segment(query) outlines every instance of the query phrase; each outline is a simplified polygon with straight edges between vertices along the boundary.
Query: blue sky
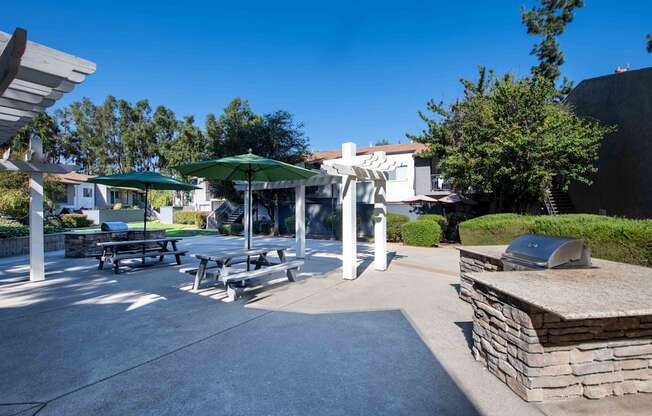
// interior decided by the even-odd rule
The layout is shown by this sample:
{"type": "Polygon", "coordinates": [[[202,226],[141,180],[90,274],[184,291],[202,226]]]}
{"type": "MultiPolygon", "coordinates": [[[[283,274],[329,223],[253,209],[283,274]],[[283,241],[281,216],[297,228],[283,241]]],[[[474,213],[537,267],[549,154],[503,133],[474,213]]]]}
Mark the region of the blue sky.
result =
{"type": "MultiPolygon", "coordinates": [[[[27,28],[29,39],[97,62],[98,71],[62,102],[62,106],[85,95],[98,102],[109,94],[132,101],[146,97],[153,105],[164,104],[180,115],[193,114],[202,126],[207,112],[219,114],[233,96],[247,97],[257,113],[286,109],[304,124],[314,150],[338,147],[341,142],[351,140],[365,146],[381,138],[405,142],[405,132],[418,133],[424,126],[417,113],[429,98],[450,102],[460,95],[459,77],[474,77],[480,64],[502,72],[528,73],[535,60],[528,54],[536,38],[528,36],[520,22],[519,7],[532,1],[342,1],[312,2],[308,1],[186,2],[143,1],[77,2],[11,0],[2,5],[0,31],[11,32],[17,26],[27,28]]],[[[652,55],[645,52],[645,34],[652,32],[652,1],[632,0],[617,2],[606,0],[588,0],[560,40],[566,59],[562,73],[576,81],[613,72],[615,67],[629,63],[633,69],[652,66],[652,55]]]]}

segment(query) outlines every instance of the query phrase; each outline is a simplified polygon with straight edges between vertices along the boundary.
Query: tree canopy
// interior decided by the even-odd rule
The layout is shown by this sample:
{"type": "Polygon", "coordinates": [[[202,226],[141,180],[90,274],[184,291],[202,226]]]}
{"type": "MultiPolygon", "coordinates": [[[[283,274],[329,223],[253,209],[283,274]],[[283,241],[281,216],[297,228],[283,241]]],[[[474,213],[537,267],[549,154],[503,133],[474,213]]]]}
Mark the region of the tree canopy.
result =
{"type": "Polygon", "coordinates": [[[472,190],[476,192],[494,195],[495,211],[526,211],[541,201],[546,190],[555,185],[566,188],[572,180],[590,184],[602,138],[613,129],[592,121],[579,118],[565,105],[556,101],[557,90],[551,81],[540,76],[517,78],[511,75],[498,77],[481,67],[478,81],[462,80],[464,91],[463,98],[449,106],[431,101],[426,106],[433,115],[419,113],[428,126],[421,134],[409,138],[428,146],[430,154],[439,158],[443,174],[453,179],[454,187],[461,191],[472,190]]]}
{"type": "MultiPolygon", "coordinates": [[[[522,8],[521,13],[522,22],[526,27],[528,34],[540,37],[540,42],[534,45],[531,54],[538,58],[539,64],[532,68],[532,75],[540,76],[554,83],[558,80],[561,73],[560,66],[564,64],[565,60],[557,39],[565,30],[567,24],[572,23],[575,9],[584,7],[584,0],[541,0],[541,4],[530,9],[522,8]]],[[[560,89],[563,94],[567,94],[571,88],[571,83],[568,79],[564,79],[560,89]]]]}

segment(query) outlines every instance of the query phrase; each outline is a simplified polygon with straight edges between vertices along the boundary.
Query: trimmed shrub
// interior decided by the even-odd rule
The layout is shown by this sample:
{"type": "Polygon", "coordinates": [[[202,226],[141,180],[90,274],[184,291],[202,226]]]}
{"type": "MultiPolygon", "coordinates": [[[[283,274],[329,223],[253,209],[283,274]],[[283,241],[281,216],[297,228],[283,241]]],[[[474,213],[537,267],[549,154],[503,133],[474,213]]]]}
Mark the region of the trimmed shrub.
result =
{"type": "Polygon", "coordinates": [[[421,221],[413,221],[406,223],[401,226],[401,231],[404,244],[412,246],[419,246],[430,247],[434,246],[439,242],[441,235],[441,228],[437,222],[428,220],[423,220],[421,221]]]}
{"type": "Polygon", "coordinates": [[[25,236],[29,235],[29,227],[20,224],[14,225],[4,225],[0,224],[0,238],[9,238],[16,237],[25,236]]]}
{"type": "Polygon", "coordinates": [[[403,241],[402,236],[402,226],[410,221],[408,217],[402,214],[388,213],[387,216],[387,237],[388,241],[397,242],[403,241]]]}
{"type": "Polygon", "coordinates": [[[447,218],[441,215],[435,214],[424,214],[417,217],[416,221],[429,221],[437,223],[440,227],[441,231],[440,241],[445,240],[446,235],[445,234],[447,227],[447,218]]]}
{"type": "MultiPolygon", "coordinates": [[[[254,233],[258,234],[262,234],[269,235],[271,232],[273,225],[271,221],[264,219],[266,220],[263,220],[253,221],[253,225],[254,233]]],[[[286,218],[286,222],[287,224],[287,220],[286,218]]]]}
{"type": "Polygon", "coordinates": [[[91,220],[87,218],[87,216],[83,214],[61,214],[59,218],[63,227],[68,228],[77,228],[88,227],[93,224],[91,220]]]}
{"type": "Polygon", "coordinates": [[[209,214],[208,212],[196,211],[175,211],[173,214],[173,222],[177,224],[183,224],[194,225],[199,228],[206,228],[206,219],[209,214]]]}
{"type": "Polygon", "coordinates": [[[553,216],[525,216],[514,214],[498,214],[479,217],[461,223],[459,227],[462,244],[471,245],[507,244],[520,235],[531,233],[583,239],[589,246],[594,257],[645,266],[652,267],[652,220],[637,220],[586,214],[572,214],[553,216]]]}
{"type": "Polygon", "coordinates": [[[234,224],[222,224],[219,228],[219,232],[223,235],[240,235],[245,227],[241,224],[237,223],[232,223],[234,224]]]}

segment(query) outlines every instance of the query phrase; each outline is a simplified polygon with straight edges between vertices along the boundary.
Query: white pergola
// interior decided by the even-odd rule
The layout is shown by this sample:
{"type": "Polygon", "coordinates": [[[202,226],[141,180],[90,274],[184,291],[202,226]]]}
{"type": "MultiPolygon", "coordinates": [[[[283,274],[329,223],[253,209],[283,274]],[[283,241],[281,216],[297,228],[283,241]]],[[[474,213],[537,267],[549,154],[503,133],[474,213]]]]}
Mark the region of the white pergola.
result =
{"type": "MultiPolygon", "coordinates": [[[[321,186],[336,183],[341,183],[340,199],[342,204],[343,279],[357,279],[357,237],[356,228],[357,181],[374,182],[374,268],[382,271],[387,269],[386,226],[386,202],[385,197],[388,174],[396,168],[396,163],[388,161],[384,152],[379,152],[364,156],[356,156],[356,144],[345,142],[342,146],[342,160],[327,162],[322,166],[322,173],[306,180],[273,182],[252,182],[252,190],[263,190],[295,188],[295,229],[296,257],[305,258],[305,186],[321,186]]],[[[249,223],[248,219],[252,214],[252,206],[245,191],[245,224],[249,223]]],[[[236,183],[236,189],[244,191],[246,183],[236,183]]],[[[245,246],[250,230],[245,225],[245,246]]]]}
{"type": "MultiPolygon", "coordinates": [[[[27,40],[27,35],[25,29],[16,29],[12,36],[0,31],[0,146],[6,145],[15,133],[39,113],[51,106],[66,93],[70,92],[89,75],[95,73],[96,65],[91,62],[41,45],[27,40]]],[[[44,264],[43,197],[43,173],[65,173],[76,170],[76,166],[45,163],[41,139],[35,136],[30,138],[29,152],[24,161],[9,159],[11,152],[8,148],[0,161],[0,170],[23,172],[29,174],[30,207],[29,212],[30,238],[30,281],[39,281],[45,278],[44,264]]]]}

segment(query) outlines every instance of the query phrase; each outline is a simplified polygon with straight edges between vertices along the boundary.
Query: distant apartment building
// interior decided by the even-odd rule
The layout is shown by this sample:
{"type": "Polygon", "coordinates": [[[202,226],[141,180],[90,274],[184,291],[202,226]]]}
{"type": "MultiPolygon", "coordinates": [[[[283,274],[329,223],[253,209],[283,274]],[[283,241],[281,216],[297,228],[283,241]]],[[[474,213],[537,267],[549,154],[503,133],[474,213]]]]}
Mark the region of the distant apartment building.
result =
{"type": "Polygon", "coordinates": [[[577,212],[581,212],[641,218],[652,218],[652,128],[652,67],[583,80],[567,97],[567,102],[579,116],[595,119],[617,127],[617,131],[608,135],[602,143],[597,164],[598,172],[593,176],[593,185],[574,184],[570,187],[569,194],[577,212]]]}

